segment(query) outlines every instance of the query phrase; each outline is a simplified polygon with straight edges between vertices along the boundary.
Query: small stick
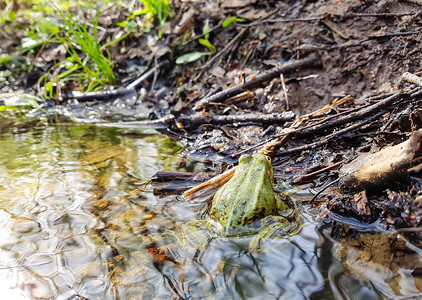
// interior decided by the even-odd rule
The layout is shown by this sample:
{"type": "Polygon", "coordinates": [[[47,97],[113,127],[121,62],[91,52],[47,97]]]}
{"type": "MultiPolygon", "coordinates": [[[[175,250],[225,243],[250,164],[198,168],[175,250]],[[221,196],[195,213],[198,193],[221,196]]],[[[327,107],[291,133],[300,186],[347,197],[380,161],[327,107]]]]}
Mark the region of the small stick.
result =
{"type": "Polygon", "coordinates": [[[414,34],[418,34],[422,31],[410,31],[406,32],[390,33],[388,33],[381,35],[372,35],[367,38],[369,39],[373,39],[389,37],[402,36],[412,35],[414,34]]]}
{"type": "Polygon", "coordinates": [[[190,181],[194,180],[194,179],[197,174],[195,173],[190,172],[186,172],[170,171],[165,170],[161,171],[158,171],[151,180],[151,182],[163,182],[184,181],[190,181]]]}
{"type": "Polygon", "coordinates": [[[154,63],[155,65],[154,70],[155,68],[153,79],[151,86],[151,89],[149,90],[154,91],[155,89],[155,87],[158,76],[158,74],[157,70],[158,70],[157,60],[158,59],[154,58],[154,63]]]}
{"type": "Polygon", "coordinates": [[[282,85],[282,88],[283,90],[286,103],[286,110],[289,110],[289,103],[287,94],[287,90],[283,74],[281,72],[280,76],[282,85]]]}
{"type": "Polygon", "coordinates": [[[346,40],[350,37],[342,31],[339,26],[334,23],[328,19],[325,18],[321,20],[321,23],[328,27],[332,32],[336,34],[342,38],[346,40]]]}
{"type": "Polygon", "coordinates": [[[192,200],[192,199],[200,196],[201,195],[206,194],[214,189],[215,189],[222,186],[223,185],[232,178],[237,167],[234,167],[219,175],[214,177],[207,181],[194,187],[183,193],[182,197],[187,201],[192,200]]]}
{"type": "MultiPolygon", "coordinates": [[[[275,19],[261,20],[256,20],[259,22],[253,22],[249,24],[238,24],[238,26],[243,27],[251,27],[259,24],[266,23],[279,23],[302,22],[308,22],[319,21],[327,17],[324,14],[323,16],[307,18],[285,19],[279,18],[275,19]]],[[[408,12],[404,13],[363,13],[349,14],[345,16],[343,15],[333,15],[331,16],[344,17],[399,17],[404,16],[415,15],[419,12],[408,12]]],[[[414,1],[422,3],[422,0],[406,0],[410,2],[414,1]]]]}
{"type": "Polygon", "coordinates": [[[249,24],[240,24],[237,26],[245,27],[249,27],[254,26],[259,24],[268,23],[280,23],[299,22],[307,22],[318,21],[326,17],[324,16],[322,17],[303,18],[289,19],[282,19],[280,18],[276,19],[262,20],[258,22],[253,22],[249,24]]]}
{"type": "Polygon", "coordinates": [[[365,118],[373,113],[390,106],[394,103],[403,99],[403,98],[410,97],[412,98],[422,93],[422,89],[415,88],[408,93],[398,92],[374,104],[365,107],[357,111],[349,113],[341,118],[337,118],[329,122],[327,122],[299,131],[294,134],[294,137],[301,137],[314,134],[320,131],[335,127],[361,119],[365,118]]]}
{"type": "Polygon", "coordinates": [[[318,197],[318,196],[328,188],[333,185],[340,181],[340,179],[343,177],[340,177],[335,180],[324,186],[307,202],[309,203],[313,203],[318,197]]]}
{"type": "Polygon", "coordinates": [[[294,179],[294,183],[299,183],[305,180],[307,180],[311,178],[316,175],[318,175],[325,172],[335,168],[339,166],[344,163],[344,160],[343,160],[336,163],[318,170],[307,174],[302,175],[295,180],[294,179]]]}
{"type": "Polygon", "coordinates": [[[248,90],[248,91],[245,92],[232,97],[227,100],[227,102],[234,103],[238,103],[238,102],[252,98],[255,96],[255,93],[248,90]]]}
{"type": "Polygon", "coordinates": [[[168,126],[173,123],[174,123],[174,116],[170,114],[155,120],[135,121],[131,122],[121,122],[105,123],[101,123],[93,122],[96,126],[103,127],[107,127],[126,128],[136,128],[145,126],[149,127],[150,126],[154,126],[163,125],[168,126]]]}
{"type": "Polygon", "coordinates": [[[404,13],[358,13],[347,15],[346,17],[350,16],[353,17],[392,17],[390,16],[396,17],[407,16],[411,15],[415,15],[418,13],[416,12],[408,12],[404,13]]]}

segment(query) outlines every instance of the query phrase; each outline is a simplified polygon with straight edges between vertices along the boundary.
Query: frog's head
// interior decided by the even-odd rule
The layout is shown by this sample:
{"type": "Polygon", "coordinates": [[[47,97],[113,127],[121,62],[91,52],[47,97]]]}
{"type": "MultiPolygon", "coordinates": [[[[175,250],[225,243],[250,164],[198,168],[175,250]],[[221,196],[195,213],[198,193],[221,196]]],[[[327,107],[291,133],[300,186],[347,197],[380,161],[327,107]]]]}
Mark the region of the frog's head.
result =
{"type": "Polygon", "coordinates": [[[270,157],[264,154],[260,153],[256,153],[252,155],[247,154],[243,155],[239,158],[239,166],[244,167],[250,170],[253,170],[254,172],[265,173],[267,177],[271,179],[271,182],[273,182],[273,170],[270,157]]]}

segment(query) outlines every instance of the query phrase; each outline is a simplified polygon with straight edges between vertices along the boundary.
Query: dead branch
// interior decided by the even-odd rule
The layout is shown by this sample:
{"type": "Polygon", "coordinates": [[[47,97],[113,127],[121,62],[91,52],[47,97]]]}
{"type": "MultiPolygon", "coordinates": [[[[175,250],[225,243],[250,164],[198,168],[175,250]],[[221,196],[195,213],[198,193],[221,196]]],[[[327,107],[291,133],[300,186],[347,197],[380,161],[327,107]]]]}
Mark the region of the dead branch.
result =
{"type": "Polygon", "coordinates": [[[83,101],[98,100],[107,100],[114,99],[120,97],[126,97],[131,94],[136,95],[137,93],[135,89],[133,88],[122,88],[124,89],[111,90],[96,92],[88,92],[79,94],[75,94],[72,92],[68,94],[63,95],[60,99],[65,100],[74,99],[83,102],[83,101]]]}
{"type": "Polygon", "coordinates": [[[295,118],[295,114],[291,112],[284,112],[279,114],[254,114],[232,115],[206,115],[198,114],[191,116],[183,116],[178,118],[177,121],[184,129],[188,129],[192,130],[204,124],[212,124],[217,125],[237,123],[247,123],[272,124],[278,124],[293,120],[295,118]]]}
{"type": "MultiPolygon", "coordinates": [[[[281,23],[304,22],[308,22],[319,21],[327,17],[328,16],[324,15],[320,16],[307,18],[296,18],[292,19],[280,18],[261,20],[254,21],[248,24],[240,24],[237,26],[244,27],[250,27],[265,23],[281,23]]],[[[379,18],[388,17],[397,17],[417,15],[419,12],[408,12],[404,13],[359,13],[344,15],[340,15],[332,14],[333,17],[349,18],[358,17],[381,17],[379,18]]],[[[420,1],[422,0],[412,0],[421,2],[420,1]]],[[[408,0],[410,2],[413,1],[408,0]]]]}
{"type": "Polygon", "coordinates": [[[152,68],[143,74],[137,79],[124,88],[114,90],[94,92],[89,92],[78,95],[72,93],[61,96],[63,100],[74,99],[80,101],[101,100],[105,100],[114,99],[119,97],[123,97],[132,94],[136,95],[137,91],[136,90],[142,83],[142,82],[146,80],[156,73],[158,69],[162,67],[165,64],[161,63],[152,68]]]}
{"type": "Polygon", "coordinates": [[[159,69],[164,66],[164,63],[159,63],[161,64],[157,64],[152,68],[143,74],[137,79],[126,87],[127,89],[136,88],[134,89],[139,88],[139,87],[143,81],[147,79],[157,72],[158,70],[159,69]]]}
{"type": "Polygon", "coordinates": [[[193,110],[199,110],[206,107],[212,102],[221,102],[233,96],[243,92],[260,84],[266,81],[268,81],[278,76],[282,73],[286,73],[291,72],[299,68],[315,65],[319,62],[317,55],[313,53],[304,59],[294,61],[290,61],[280,66],[278,66],[268,71],[258,75],[251,80],[246,81],[242,84],[227,89],[213,95],[205,98],[196,103],[193,110]]]}
{"type": "Polygon", "coordinates": [[[418,14],[418,12],[406,12],[404,13],[357,13],[344,16],[347,17],[387,17],[396,17],[409,16],[418,14]]]}

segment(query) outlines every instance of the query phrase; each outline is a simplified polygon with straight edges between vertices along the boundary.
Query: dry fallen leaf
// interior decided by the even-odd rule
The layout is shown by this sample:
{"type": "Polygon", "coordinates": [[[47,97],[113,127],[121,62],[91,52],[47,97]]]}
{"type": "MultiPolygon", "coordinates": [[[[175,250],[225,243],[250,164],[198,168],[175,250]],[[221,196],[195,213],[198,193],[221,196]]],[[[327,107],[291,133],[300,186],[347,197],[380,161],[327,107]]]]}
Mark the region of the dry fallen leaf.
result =
{"type": "Polygon", "coordinates": [[[340,169],[339,174],[342,178],[342,182],[345,187],[354,189],[358,188],[375,189],[385,186],[394,180],[398,179],[400,175],[406,174],[417,151],[419,150],[422,137],[422,129],[413,133],[408,140],[398,145],[387,147],[376,153],[366,153],[362,154],[355,160],[345,165],[340,169]]]}

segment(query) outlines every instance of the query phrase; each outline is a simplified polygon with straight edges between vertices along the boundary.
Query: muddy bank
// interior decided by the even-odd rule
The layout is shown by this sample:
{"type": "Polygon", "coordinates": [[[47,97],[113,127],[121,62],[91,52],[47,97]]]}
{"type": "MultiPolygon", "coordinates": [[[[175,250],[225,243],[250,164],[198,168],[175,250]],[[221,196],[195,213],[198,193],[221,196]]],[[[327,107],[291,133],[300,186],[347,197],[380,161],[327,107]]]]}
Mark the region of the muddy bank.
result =
{"type": "MultiPolygon", "coordinates": [[[[381,254],[370,252],[369,248],[380,246],[380,252],[393,254],[373,263],[389,269],[393,259],[412,251],[418,253],[420,246],[421,197],[420,160],[419,147],[414,147],[399,173],[382,180],[383,185],[371,190],[360,186],[349,186],[343,181],[337,181],[340,167],[367,155],[371,156],[390,146],[401,145],[422,128],[421,91],[414,83],[400,80],[404,72],[421,75],[421,22],[420,5],[410,1],[395,2],[385,1],[321,1],[313,3],[306,1],[232,1],[220,3],[175,1],[173,5],[176,15],[162,29],[162,38],[157,38],[157,32],[130,37],[111,51],[118,83],[115,89],[126,88],[124,97],[111,98],[103,94],[75,97],[78,88],[68,87],[55,99],[51,99],[40,105],[44,110],[53,110],[66,117],[59,122],[73,121],[90,123],[121,122],[101,126],[153,127],[184,143],[183,158],[174,169],[201,173],[202,179],[222,172],[236,163],[239,155],[244,152],[255,152],[275,140],[279,143],[273,150],[275,175],[279,190],[286,186],[312,192],[315,196],[283,195],[291,205],[305,206],[318,212],[318,221],[332,225],[331,235],[345,244],[338,255],[349,273],[360,273],[351,266],[357,261],[368,261],[381,254]],[[209,40],[217,51],[188,64],[175,64],[176,59],[189,52],[204,52],[209,50],[198,43],[207,19],[211,28],[209,40]],[[220,26],[226,18],[234,15],[244,20],[226,28],[220,26]],[[369,229],[377,233],[372,244],[368,241],[375,236],[355,233],[369,229]],[[259,81],[263,74],[273,74],[259,81]],[[238,92],[228,93],[237,87],[238,92]],[[286,68],[291,63],[296,67],[286,68]]],[[[34,71],[1,82],[2,91],[23,90],[36,94],[35,82],[52,63],[34,56],[34,71]]],[[[2,44],[2,51],[8,51],[17,44],[2,44]]],[[[38,110],[31,113],[37,116],[45,116],[38,110]]],[[[389,158],[395,158],[396,152],[392,151],[389,158]]],[[[409,269],[407,260],[402,263],[409,269]]]]}

